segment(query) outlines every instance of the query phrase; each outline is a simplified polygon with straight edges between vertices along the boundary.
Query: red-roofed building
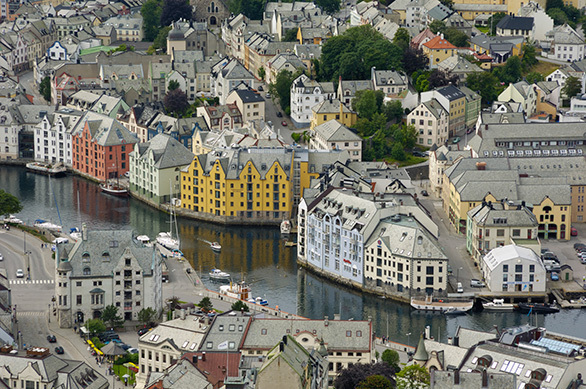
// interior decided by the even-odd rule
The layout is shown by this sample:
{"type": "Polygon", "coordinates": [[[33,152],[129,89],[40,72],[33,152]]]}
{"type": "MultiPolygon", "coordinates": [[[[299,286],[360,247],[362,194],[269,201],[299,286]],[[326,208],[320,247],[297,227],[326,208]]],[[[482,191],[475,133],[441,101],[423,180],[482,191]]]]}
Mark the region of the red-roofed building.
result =
{"type": "Polygon", "coordinates": [[[185,353],[182,358],[186,359],[193,363],[197,368],[200,371],[204,372],[208,380],[212,384],[214,388],[218,388],[224,386],[224,380],[227,376],[232,377],[236,377],[240,376],[239,369],[241,354],[240,352],[204,352],[185,353]]]}
{"type": "Polygon", "coordinates": [[[416,49],[420,49],[422,45],[437,37],[437,35],[432,32],[429,28],[426,28],[426,29],[422,31],[411,40],[410,45],[412,48],[416,49]]]}
{"type": "Polygon", "coordinates": [[[473,54],[475,58],[475,59],[479,61],[480,62],[479,66],[483,69],[488,70],[490,70],[493,59],[491,56],[485,53],[483,54],[475,53],[473,54]]]}
{"type": "Polygon", "coordinates": [[[442,34],[434,38],[423,44],[421,47],[424,53],[429,59],[429,64],[430,68],[437,68],[437,64],[450,57],[457,54],[457,48],[444,38],[442,34]]]}

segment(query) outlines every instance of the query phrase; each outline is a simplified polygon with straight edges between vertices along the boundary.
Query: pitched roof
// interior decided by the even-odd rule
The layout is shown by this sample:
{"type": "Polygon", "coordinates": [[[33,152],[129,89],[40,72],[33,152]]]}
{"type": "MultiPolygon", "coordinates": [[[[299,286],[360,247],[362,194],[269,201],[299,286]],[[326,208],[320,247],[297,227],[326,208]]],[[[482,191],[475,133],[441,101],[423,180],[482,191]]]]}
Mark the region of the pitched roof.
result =
{"type": "Polygon", "coordinates": [[[360,141],[363,139],[345,126],[334,119],[315,127],[313,131],[322,135],[324,139],[328,142],[343,141],[360,141]]]}
{"type": "Polygon", "coordinates": [[[501,19],[497,25],[497,29],[520,30],[533,30],[533,25],[534,19],[531,17],[520,17],[509,15],[507,15],[501,19]]]}
{"type": "Polygon", "coordinates": [[[425,43],[422,45],[428,48],[433,50],[446,49],[456,49],[456,46],[452,45],[451,43],[441,36],[436,36],[436,37],[425,43]]]}
{"type": "Polygon", "coordinates": [[[138,145],[138,150],[140,158],[147,158],[152,153],[154,160],[154,166],[158,169],[166,169],[172,167],[182,167],[190,164],[193,159],[193,154],[181,143],[174,138],[166,134],[158,134],[147,142],[138,145]]]}

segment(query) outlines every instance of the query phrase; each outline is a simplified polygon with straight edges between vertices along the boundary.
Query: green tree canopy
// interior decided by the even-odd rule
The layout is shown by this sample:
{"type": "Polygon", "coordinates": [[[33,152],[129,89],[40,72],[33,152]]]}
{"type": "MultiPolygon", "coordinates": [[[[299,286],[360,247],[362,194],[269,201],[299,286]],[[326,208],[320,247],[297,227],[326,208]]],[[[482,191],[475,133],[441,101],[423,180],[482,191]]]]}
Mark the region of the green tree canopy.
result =
{"type": "Polygon", "coordinates": [[[175,80],[171,80],[168,85],[168,90],[171,91],[179,88],[180,86],[179,82],[175,80]]]}
{"type": "Polygon", "coordinates": [[[399,28],[396,32],[393,39],[393,43],[396,45],[404,51],[409,47],[411,39],[411,37],[407,29],[403,28],[399,28]]]}
{"type": "Polygon", "coordinates": [[[176,115],[181,115],[189,106],[186,94],[182,90],[178,88],[178,89],[168,91],[164,98],[163,104],[165,108],[168,113],[172,113],[176,115]]]}
{"type": "Polygon", "coordinates": [[[523,48],[522,67],[525,72],[527,72],[534,66],[538,63],[538,60],[536,56],[536,47],[533,45],[527,44],[523,46],[523,48]]]}
{"type": "Polygon", "coordinates": [[[283,111],[287,112],[290,108],[290,104],[291,86],[294,80],[302,74],[303,74],[303,70],[299,69],[295,73],[285,70],[281,70],[277,75],[274,83],[269,84],[269,91],[273,96],[277,96],[279,99],[279,103],[283,111]]]}
{"type": "Polygon", "coordinates": [[[563,87],[561,91],[568,99],[577,95],[581,92],[581,84],[579,79],[575,77],[572,76],[567,78],[563,87]]]}
{"type": "Polygon", "coordinates": [[[155,322],[157,318],[157,313],[153,308],[149,307],[145,308],[144,308],[139,311],[138,316],[138,321],[142,323],[146,326],[151,326],[156,323],[155,322]]]}
{"type": "Polygon", "coordinates": [[[505,84],[515,83],[521,80],[522,76],[522,66],[521,59],[517,56],[510,56],[507,60],[504,66],[498,67],[494,69],[493,73],[499,80],[505,84]]]}
{"type": "Polygon", "coordinates": [[[414,364],[405,367],[399,372],[396,374],[397,378],[397,389],[418,389],[422,387],[426,387],[430,382],[430,375],[425,367],[414,364]]]}
{"type": "Polygon", "coordinates": [[[404,70],[407,74],[411,74],[416,71],[420,70],[424,70],[428,68],[429,64],[429,58],[425,55],[421,49],[415,49],[411,47],[405,51],[403,55],[403,66],[404,70]]]}
{"type": "Polygon", "coordinates": [[[4,191],[5,190],[0,189],[0,215],[8,216],[11,214],[15,214],[20,212],[23,208],[18,198],[9,193],[4,191]]]}
{"type": "Polygon", "coordinates": [[[444,35],[445,39],[449,41],[452,44],[457,47],[468,47],[468,36],[463,32],[454,27],[450,27],[445,30],[444,35]]]}
{"type": "Polygon", "coordinates": [[[266,75],[266,73],[265,68],[261,66],[258,70],[258,75],[261,80],[264,80],[266,75]]]}
{"type": "Polygon", "coordinates": [[[202,311],[206,312],[210,312],[213,308],[213,305],[209,297],[203,297],[199,304],[198,304],[202,311]]]}
{"type": "Polygon", "coordinates": [[[386,117],[388,121],[400,122],[403,116],[404,112],[401,100],[394,100],[384,104],[382,108],[382,112],[386,117]]]}
{"type": "Polygon", "coordinates": [[[394,371],[400,371],[399,366],[400,360],[399,355],[397,351],[392,349],[386,349],[383,353],[381,358],[383,362],[387,363],[388,364],[396,370],[394,371]]]}
{"type": "Polygon", "coordinates": [[[238,300],[231,305],[231,310],[239,312],[243,310],[246,312],[250,311],[249,310],[249,308],[247,304],[241,300],[238,300]]]}
{"type": "Polygon", "coordinates": [[[355,389],[370,376],[377,375],[384,377],[391,382],[391,388],[394,383],[394,369],[385,363],[375,363],[365,364],[358,363],[347,366],[348,367],[341,370],[334,381],[334,389],[355,389]]]}
{"type": "Polygon", "coordinates": [[[105,324],[112,328],[115,328],[120,326],[124,323],[124,319],[118,315],[118,307],[112,305],[108,305],[103,310],[101,318],[105,324]]]}
{"type": "Polygon", "coordinates": [[[498,79],[493,73],[489,72],[476,72],[468,75],[466,79],[466,83],[467,87],[474,91],[478,92],[481,95],[483,104],[487,104],[496,100],[500,92],[501,87],[498,79]]]}
{"type": "Polygon", "coordinates": [[[298,29],[293,28],[285,31],[285,33],[282,38],[282,41],[287,42],[293,42],[297,41],[297,37],[298,29]]]}
{"type": "Polygon", "coordinates": [[[143,41],[150,42],[154,40],[158,33],[159,28],[160,24],[160,20],[162,11],[162,0],[148,0],[143,3],[140,13],[143,19],[143,41]]]}
{"type": "Polygon", "coordinates": [[[393,385],[389,379],[381,375],[373,375],[368,377],[357,386],[357,389],[392,389],[393,385]]]}
{"type": "Polygon", "coordinates": [[[379,90],[375,91],[371,90],[360,90],[356,92],[356,95],[352,102],[352,107],[357,113],[361,118],[365,118],[371,120],[375,113],[380,112],[382,103],[384,98],[384,92],[379,90]]]}
{"type": "Polygon", "coordinates": [[[525,78],[527,82],[531,84],[539,82],[544,80],[544,78],[542,74],[538,72],[531,72],[527,74],[525,78]]]}
{"type": "Polygon", "coordinates": [[[103,332],[106,330],[106,326],[102,320],[100,319],[91,319],[87,321],[86,320],[85,326],[88,331],[91,335],[98,334],[103,332]]]}
{"type": "Polygon", "coordinates": [[[434,34],[444,33],[447,27],[443,21],[435,19],[430,23],[429,28],[434,34]]]}
{"type": "Polygon", "coordinates": [[[316,5],[320,7],[323,11],[329,15],[331,15],[339,11],[340,7],[340,0],[315,0],[316,5]]]}
{"type": "Polygon", "coordinates": [[[163,0],[163,6],[160,19],[160,26],[170,26],[172,22],[176,21],[182,18],[188,20],[192,19],[192,8],[187,0],[163,0]]]}
{"type": "Polygon", "coordinates": [[[340,76],[344,79],[369,79],[372,66],[380,70],[396,69],[401,70],[402,50],[396,45],[390,42],[370,25],[363,25],[356,27],[350,28],[341,35],[332,37],[324,43],[320,60],[318,78],[323,81],[336,81],[340,76]]]}
{"type": "Polygon", "coordinates": [[[39,86],[39,91],[40,93],[46,101],[50,101],[51,99],[51,80],[49,76],[45,77],[44,77],[39,86]]]}
{"type": "Polygon", "coordinates": [[[229,4],[229,11],[235,15],[237,15],[241,13],[250,19],[254,20],[258,20],[262,19],[264,10],[264,0],[231,0],[229,4]]]}

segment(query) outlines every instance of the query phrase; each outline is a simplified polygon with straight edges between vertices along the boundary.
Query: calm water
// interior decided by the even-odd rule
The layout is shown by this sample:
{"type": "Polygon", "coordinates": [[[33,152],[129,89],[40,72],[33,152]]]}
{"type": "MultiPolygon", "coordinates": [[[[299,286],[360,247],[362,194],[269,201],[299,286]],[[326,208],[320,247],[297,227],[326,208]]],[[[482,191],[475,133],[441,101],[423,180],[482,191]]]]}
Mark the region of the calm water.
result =
{"type": "MultiPolygon", "coordinates": [[[[497,324],[499,328],[532,322],[544,325],[553,331],[586,338],[586,332],[581,322],[586,316],[579,310],[567,310],[554,315],[532,317],[516,313],[478,313],[455,317],[451,317],[414,311],[407,305],[355,292],[319,278],[297,267],[295,260],[295,249],[285,247],[278,228],[224,227],[186,219],[179,219],[178,223],[184,255],[192,262],[195,269],[205,275],[210,269],[217,267],[232,274],[237,279],[244,277],[251,285],[253,294],[267,298],[271,306],[279,305],[282,310],[317,319],[327,315],[331,318],[338,312],[344,320],[352,318],[356,320],[372,318],[377,335],[389,335],[393,340],[414,345],[420,332],[429,324],[433,335],[442,339],[452,336],[459,325],[471,328],[490,330],[497,324]],[[220,255],[212,252],[208,244],[216,240],[223,246],[220,255]]],[[[134,199],[122,199],[102,194],[96,184],[74,176],[55,179],[27,172],[24,168],[0,166],[0,188],[18,197],[25,208],[17,216],[30,225],[38,218],[63,225],[65,231],[85,223],[92,229],[134,229],[137,233],[155,237],[158,232],[169,230],[168,215],[153,209],[134,199]]],[[[204,276],[203,280],[210,289],[218,290],[218,286],[204,276]]]]}

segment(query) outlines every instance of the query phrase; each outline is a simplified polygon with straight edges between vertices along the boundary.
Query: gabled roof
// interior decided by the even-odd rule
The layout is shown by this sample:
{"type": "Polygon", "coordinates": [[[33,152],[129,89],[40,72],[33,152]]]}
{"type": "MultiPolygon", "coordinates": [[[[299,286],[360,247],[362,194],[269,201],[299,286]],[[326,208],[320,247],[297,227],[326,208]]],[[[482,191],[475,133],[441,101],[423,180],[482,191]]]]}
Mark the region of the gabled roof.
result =
{"type": "Polygon", "coordinates": [[[518,30],[533,30],[533,25],[534,19],[531,17],[519,17],[510,15],[506,15],[497,25],[497,29],[518,30]]]}
{"type": "Polygon", "coordinates": [[[432,50],[449,49],[456,49],[456,47],[444,38],[441,36],[436,36],[436,37],[425,43],[422,45],[432,50]]]}
{"type": "Polygon", "coordinates": [[[345,141],[360,141],[363,139],[345,126],[334,119],[315,127],[313,131],[322,135],[324,139],[328,142],[345,141]]]}

